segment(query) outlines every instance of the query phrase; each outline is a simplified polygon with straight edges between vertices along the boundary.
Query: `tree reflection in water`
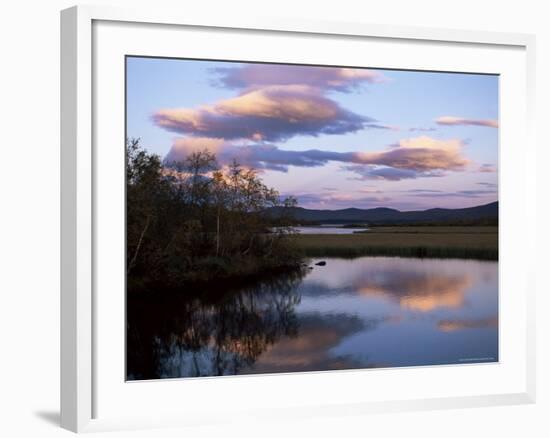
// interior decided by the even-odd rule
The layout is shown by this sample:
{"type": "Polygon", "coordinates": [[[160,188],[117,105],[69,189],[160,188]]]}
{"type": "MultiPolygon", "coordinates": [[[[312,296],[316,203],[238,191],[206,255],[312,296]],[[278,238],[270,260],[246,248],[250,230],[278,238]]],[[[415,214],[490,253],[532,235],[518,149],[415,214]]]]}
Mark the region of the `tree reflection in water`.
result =
{"type": "Polygon", "coordinates": [[[283,336],[290,337],[296,336],[298,325],[295,308],[300,302],[297,286],[303,277],[302,271],[273,277],[254,284],[230,290],[222,295],[203,290],[168,297],[161,293],[152,293],[150,297],[128,295],[127,310],[128,319],[127,334],[127,379],[132,380],[204,376],[234,375],[244,368],[250,367],[265,350],[283,336]]]}
{"type": "Polygon", "coordinates": [[[287,273],[251,284],[234,287],[218,282],[214,288],[188,289],[177,294],[151,290],[149,296],[129,294],[127,340],[127,378],[132,380],[185,377],[291,372],[464,363],[463,359],[485,362],[498,362],[498,265],[494,262],[462,260],[408,259],[374,257],[351,259],[325,259],[327,265],[293,275],[287,273]]]}

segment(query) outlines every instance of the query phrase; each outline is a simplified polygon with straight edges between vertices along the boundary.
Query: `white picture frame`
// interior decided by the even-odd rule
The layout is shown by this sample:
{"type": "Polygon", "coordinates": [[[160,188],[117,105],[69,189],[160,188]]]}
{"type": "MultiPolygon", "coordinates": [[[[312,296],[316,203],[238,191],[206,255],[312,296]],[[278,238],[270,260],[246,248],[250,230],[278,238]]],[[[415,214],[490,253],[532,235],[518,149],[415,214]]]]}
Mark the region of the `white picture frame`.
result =
{"type": "MultiPolygon", "coordinates": [[[[376,25],[361,23],[314,22],[299,19],[244,18],[227,22],[223,17],[195,16],[187,11],[135,10],[90,6],[77,6],[61,12],[61,347],[61,427],[77,432],[198,424],[210,422],[238,421],[245,418],[306,417],[318,415],[362,414],[372,412],[531,403],[535,401],[535,321],[533,277],[527,256],[518,261],[512,254],[521,247],[533,247],[535,239],[535,216],[514,204],[520,201],[532,209],[535,205],[535,147],[533,132],[535,38],[531,35],[376,25]],[[97,327],[99,319],[109,318],[104,311],[106,301],[97,299],[98,285],[105,284],[98,266],[98,205],[102,191],[97,189],[98,174],[103,173],[102,162],[94,151],[96,139],[104,135],[94,126],[101,118],[96,87],[103,71],[94,64],[103,48],[100,34],[93,29],[99,23],[125,25],[149,27],[151,32],[175,31],[179,28],[198,30],[203,33],[233,31],[248,34],[251,42],[258,35],[268,33],[275,38],[294,36],[304,38],[311,36],[355,40],[369,39],[414,45],[453,45],[457,47],[480,48],[514,54],[517,84],[512,95],[520,101],[513,115],[522,117],[515,129],[503,130],[501,149],[501,189],[506,201],[501,206],[501,223],[507,233],[501,232],[501,244],[505,250],[503,266],[515,266],[515,272],[500,277],[520,291],[513,306],[500,307],[510,318],[503,318],[506,324],[517,311],[520,330],[514,341],[517,364],[513,372],[513,385],[499,385],[498,379],[480,393],[465,390],[422,397],[393,391],[389,397],[365,399],[335,393],[332,385],[353,385],[353,379],[363,378],[361,372],[340,372],[299,374],[282,378],[263,376],[196,380],[192,385],[196,391],[208,390],[220,394],[240,388],[246,393],[250,386],[270,388],[283,382],[305,388],[328,385],[324,397],[303,398],[298,405],[287,405],[283,399],[275,397],[272,406],[259,403],[228,412],[211,405],[209,411],[198,401],[192,414],[180,407],[169,411],[162,405],[143,407],[143,412],[121,409],[115,412],[122,399],[115,397],[153,398],[163,391],[178,393],[177,382],[118,383],[132,389],[130,394],[113,391],[113,406],[104,409],[100,394],[107,394],[112,376],[106,377],[109,365],[99,355],[105,338],[97,327]],[[521,152],[503,148],[509,138],[524,138],[521,152]],[[518,163],[514,186],[507,171],[508,163],[518,163]],[[514,237],[512,230],[519,223],[524,223],[522,236],[514,237]]],[[[436,367],[426,367],[417,374],[427,380],[432,375],[449,373],[436,367]]],[[[457,381],[482,372],[474,366],[461,365],[461,370],[469,370],[457,381]]],[[[407,370],[389,370],[393,379],[405,379],[407,370]]],[[[126,50],[116,44],[116,32],[108,34],[114,50],[126,50]]],[[[121,325],[125,314],[119,314],[121,325]]],[[[113,314],[121,309],[114,306],[113,314]]],[[[494,73],[501,73],[496,65],[494,73]]],[[[122,184],[121,180],[109,181],[122,184]]]]}

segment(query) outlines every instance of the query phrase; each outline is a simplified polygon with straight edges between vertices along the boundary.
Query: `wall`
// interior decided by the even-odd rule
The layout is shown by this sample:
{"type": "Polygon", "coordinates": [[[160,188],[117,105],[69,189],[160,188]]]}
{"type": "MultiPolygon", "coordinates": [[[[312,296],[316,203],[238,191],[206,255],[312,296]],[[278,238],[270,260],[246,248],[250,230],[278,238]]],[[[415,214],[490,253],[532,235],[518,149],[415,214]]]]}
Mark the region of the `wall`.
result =
{"type": "MultiPolygon", "coordinates": [[[[29,0],[4,4],[0,20],[2,63],[0,69],[1,135],[0,186],[1,193],[0,236],[0,274],[2,304],[0,310],[1,357],[0,362],[0,407],[2,414],[0,429],[3,436],[49,437],[69,434],[57,428],[58,414],[59,244],[59,10],[72,5],[73,1],[53,0],[48,1],[29,0]]],[[[550,75],[550,29],[542,1],[503,2],[498,0],[474,1],[387,0],[383,2],[340,0],[333,2],[282,0],[267,2],[238,0],[222,1],[204,0],[199,5],[189,2],[155,0],[155,6],[191,8],[214,12],[230,17],[239,14],[290,16],[349,21],[361,20],[366,22],[536,33],[538,38],[537,74],[538,78],[539,183],[540,191],[539,227],[540,245],[536,256],[539,272],[543,274],[548,259],[543,250],[550,243],[547,226],[548,208],[542,201],[547,198],[548,175],[545,168],[549,155],[542,140],[548,109],[544,99],[550,97],[548,82],[550,75]]],[[[431,436],[461,437],[468,436],[549,436],[550,387],[547,375],[550,343],[546,340],[550,327],[544,311],[550,304],[543,279],[539,278],[538,318],[539,330],[539,399],[536,405],[372,416],[337,419],[318,419],[265,426],[252,424],[227,427],[221,430],[211,427],[183,431],[187,436],[248,436],[315,435],[323,437],[338,435],[431,436]]],[[[182,431],[137,432],[142,436],[181,436],[182,431]]],[[[94,2],[137,6],[148,1],[126,1],[94,2]]],[[[130,436],[129,431],[108,436],[130,436]]]]}

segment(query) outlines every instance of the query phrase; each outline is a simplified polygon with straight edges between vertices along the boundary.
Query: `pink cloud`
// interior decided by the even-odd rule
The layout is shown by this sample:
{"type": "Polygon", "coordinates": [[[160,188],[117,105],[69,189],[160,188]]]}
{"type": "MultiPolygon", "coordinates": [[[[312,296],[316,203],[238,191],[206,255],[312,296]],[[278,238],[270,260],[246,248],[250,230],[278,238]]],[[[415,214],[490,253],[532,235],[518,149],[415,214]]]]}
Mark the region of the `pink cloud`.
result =
{"type": "Polygon", "coordinates": [[[336,102],[322,95],[317,89],[303,85],[276,85],[248,91],[236,97],[222,100],[212,105],[206,105],[196,108],[163,109],[156,112],[152,118],[159,127],[182,134],[230,139],[251,139],[257,141],[270,141],[285,140],[296,135],[316,136],[322,134],[341,134],[358,131],[369,127],[372,123],[373,128],[387,128],[381,125],[375,124],[373,119],[356,114],[343,108],[336,102]]]}
{"type": "Polygon", "coordinates": [[[299,193],[291,193],[298,199],[300,206],[307,206],[311,208],[324,208],[327,206],[335,207],[352,205],[365,208],[379,206],[391,201],[391,198],[384,196],[367,196],[348,193],[299,193]]]}
{"type": "Polygon", "coordinates": [[[220,75],[219,84],[228,88],[248,89],[274,85],[303,85],[326,90],[331,89],[347,93],[365,83],[378,83],[386,80],[380,72],[374,70],[355,68],[343,68],[311,66],[265,64],[249,64],[238,68],[219,68],[214,70],[220,75]]]}
{"type": "Polygon", "coordinates": [[[497,120],[487,119],[488,120],[478,119],[471,119],[452,116],[443,116],[436,119],[435,122],[440,125],[454,126],[463,125],[482,126],[487,127],[498,128],[499,125],[497,120]]]}
{"type": "Polygon", "coordinates": [[[447,140],[439,140],[426,136],[406,139],[401,140],[387,151],[375,152],[358,153],[359,161],[363,164],[381,165],[399,169],[406,169],[418,171],[441,170],[462,170],[470,162],[462,154],[463,141],[457,139],[447,140]]]}
{"type": "Polygon", "coordinates": [[[406,179],[414,179],[422,177],[439,177],[444,176],[444,173],[440,171],[419,171],[411,169],[401,169],[392,167],[372,165],[350,165],[342,167],[344,169],[353,172],[358,176],[349,179],[366,180],[377,180],[398,181],[406,179]]]}
{"type": "Polygon", "coordinates": [[[266,143],[257,144],[246,142],[238,144],[219,139],[190,137],[176,139],[165,160],[167,164],[183,160],[190,154],[198,150],[207,149],[216,154],[218,161],[223,165],[236,160],[248,167],[286,172],[289,166],[306,167],[320,167],[331,161],[345,163],[344,169],[355,173],[362,179],[376,179],[397,180],[424,177],[433,177],[442,176],[445,171],[461,171],[470,162],[462,154],[463,143],[459,140],[438,140],[427,137],[420,137],[402,140],[384,151],[378,152],[340,152],[314,149],[306,150],[285,150],[266,143]]]}
{"type": "Polygon", "coordinates": [[[483,173],[493,173],[497,172],[497,170],[496,166],[493,165],[488,163],[484,163],[479,167],[478,172],[483,173]]]}

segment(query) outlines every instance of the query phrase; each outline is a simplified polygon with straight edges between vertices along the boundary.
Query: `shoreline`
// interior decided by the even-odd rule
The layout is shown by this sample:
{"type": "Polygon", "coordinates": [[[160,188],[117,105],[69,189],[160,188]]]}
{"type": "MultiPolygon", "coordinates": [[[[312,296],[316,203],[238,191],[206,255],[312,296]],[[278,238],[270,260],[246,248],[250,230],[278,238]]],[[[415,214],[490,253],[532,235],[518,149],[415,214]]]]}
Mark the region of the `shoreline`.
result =
{"type": "MultiPolygon", "coordinates": [[[[461,259],[498,261],[498,227],[487,226],[483,227],[462,227],[397,226],[372,228],[367,231],[350,234],[295,234],[287,237],[301,256],[292,262],[265,263],[245,258],[237,262],[209,259],[210,266],[203,265],[200,271],[186,273],[184,281],[170,281],[162,282],[162,289],[173,291],[184,290],[205,290],[214,285],[223,284],[228,287],[237,287],[282,274],[295,275],[301,271],[308,262],[308,258],[332,257],[349,259],[368,256],[403,257],[408,258],[461,259]]],[[[145,275],[128,282],[127,291],[131,293],[141,293],[151,289],[152,285],[159,287],[158,280],[145,275]]]]}

